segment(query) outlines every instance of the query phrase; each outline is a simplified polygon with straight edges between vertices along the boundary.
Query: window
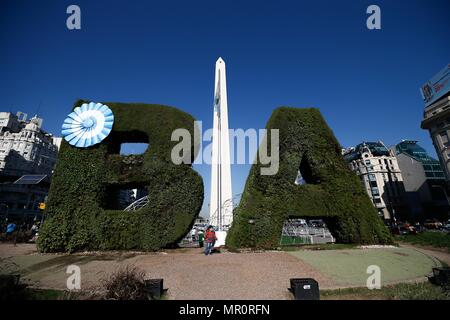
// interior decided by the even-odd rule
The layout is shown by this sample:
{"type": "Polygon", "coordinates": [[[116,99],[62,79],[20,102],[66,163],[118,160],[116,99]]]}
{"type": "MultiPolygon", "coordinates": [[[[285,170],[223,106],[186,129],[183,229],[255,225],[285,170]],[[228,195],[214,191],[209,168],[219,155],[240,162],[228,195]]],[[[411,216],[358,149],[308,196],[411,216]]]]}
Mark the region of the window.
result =
{"type": "Polygon", "coordinates": [[[439,133],[442,144],[444,145],[448,144],[449,141],[448,136],[446,131],[441,132],[439,133]]]}
{"type": "Polygon", "coordinates": [[[366,165],[370,165],[371,163],[371,161],[370,160],[366,160],[365,163],[366,165]]]}

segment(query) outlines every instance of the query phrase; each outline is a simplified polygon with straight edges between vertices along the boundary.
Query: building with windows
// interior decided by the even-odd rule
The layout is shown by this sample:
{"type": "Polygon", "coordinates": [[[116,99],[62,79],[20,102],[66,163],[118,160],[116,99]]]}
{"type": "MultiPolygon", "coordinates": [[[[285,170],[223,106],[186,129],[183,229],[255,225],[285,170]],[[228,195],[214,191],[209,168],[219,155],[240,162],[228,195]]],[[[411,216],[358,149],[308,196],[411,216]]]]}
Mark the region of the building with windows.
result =
{"type": "Polygon", "coordinates": [[[39,204],[45,201],[47,195],[61,140],[41,129],[43,120],[35,116],[27,122],[27,115],[20,112],[16,114],[5,112],[0,112],[0,215],[5,215],[13,217],[34,216],[39,215],[39,204]]]}
{"type": "Polygon", "coordinates": [[[421,124],[421,129],[428,129],[439,159],[447,179],[450,179],[450,94],[433,104],[425,108],[424,114],[424,118],[421,124]]]}
{"type": "Polygon", "coordinates": [[[447,180],[450,180],[450,64],[449,64],[425,84],[421,89],[424,100],[425,106],[421,128],[429,131],[432,140],[441,165],[444,170],[447,180]]]}
{"type": "Polygon", "coordinates": [[[401,215],[405,213],[404,193],[403,178],[394,153],[390,150],[380,141],[376,142],[363,142],[355,147],[348,148],[343,150],[343,157],[349,164],[350,169],[354,171],[360,178],[364,188],[371,199],[380,216],[387,220],[395,218],[397,215],[401,215]]]}
{"type": "Polygon", "coordinates": [[[445,190],[446,180],[444,172],[439,161],[433,158],[414,140],[403,140],[395,146],[391,148],[397,159],[398,164],[402,174],[405,191],[405,195],[413,220],[444,216],[445,217],[448,210],[449,209],[445,190]]]}

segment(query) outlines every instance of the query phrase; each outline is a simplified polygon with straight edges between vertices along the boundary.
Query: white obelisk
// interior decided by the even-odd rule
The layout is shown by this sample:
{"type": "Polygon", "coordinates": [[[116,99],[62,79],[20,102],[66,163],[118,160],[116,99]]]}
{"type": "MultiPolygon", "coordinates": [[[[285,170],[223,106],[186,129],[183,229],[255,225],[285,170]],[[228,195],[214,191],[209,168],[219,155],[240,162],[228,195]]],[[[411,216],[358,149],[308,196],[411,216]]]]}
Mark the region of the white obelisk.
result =
{"type": "MultiPolygon", "coordinates": [[[[210,223],[220,231],[226,231],[231,224],[233,219],[232,187],[231,180],[230,155],[228,117],[226,80],[225,62],[220,58],[216,61],[215,72],[215,87],[214,106],[212,154],[211,171],[211,188],[210,211],[210,223]]],[[[218,233],[218,242],[222,242],[218,233]]]]}

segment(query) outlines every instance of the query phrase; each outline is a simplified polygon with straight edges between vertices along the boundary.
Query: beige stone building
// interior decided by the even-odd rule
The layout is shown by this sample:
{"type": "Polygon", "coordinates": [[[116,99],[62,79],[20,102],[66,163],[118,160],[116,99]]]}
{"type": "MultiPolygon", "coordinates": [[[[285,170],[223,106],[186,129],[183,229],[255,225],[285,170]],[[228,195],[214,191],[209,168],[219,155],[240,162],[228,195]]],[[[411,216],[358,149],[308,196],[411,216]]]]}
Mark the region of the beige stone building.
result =
{"type": "Polygon", "coordinates": [[[0,112],[0,216],[13,219],[17,218],[36,217],[40,215],[39,204],[45,202],[62,138],[57,138],[41,129],[43,120],[37,117],[27,120],[25,114],[21,113],[15,114],[8,112],[0,112]]]}
{"type": "Polygon", "coordinates": [[[343,150],[343,154],[344,158],[349,164],[350,169],[356,173],[360,178],[364,188],[371,199],[380,216],[387,220],[392,219],[399,213],[405,210],[404,205],[404,192],[403,179],[395,155],[380,141],[376,142],[364,142],[356,146],[343,150]]]}
{"type": "Polygon", "coordinates": [[[442,98],[425,108],[424,113],[424,118],[421,124],[421,128],[429,130],[430,135],[437,153],[439,160],[448,180],[450,177],[450,92],[442,98]]]}

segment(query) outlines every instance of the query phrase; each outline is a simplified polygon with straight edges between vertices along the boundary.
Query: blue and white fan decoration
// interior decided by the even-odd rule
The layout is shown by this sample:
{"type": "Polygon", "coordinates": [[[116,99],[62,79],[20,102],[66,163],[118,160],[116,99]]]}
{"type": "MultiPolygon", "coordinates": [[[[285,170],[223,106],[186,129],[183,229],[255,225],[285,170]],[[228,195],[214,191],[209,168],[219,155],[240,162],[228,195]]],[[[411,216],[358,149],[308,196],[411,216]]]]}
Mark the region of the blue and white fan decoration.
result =
{"type": "Polygon", "coordinates": [[[101,142],[103,140],[108,136],[112,129],[114,121],[114,117],[113,113],[109,107],[100,103],[91,102],[82,104],[80,107],[75,108],[73,112],[68,115],[62,126],[62,134],[65,140],[70,144],[76,147],[84,148],[89,147],[101,142]]]}

